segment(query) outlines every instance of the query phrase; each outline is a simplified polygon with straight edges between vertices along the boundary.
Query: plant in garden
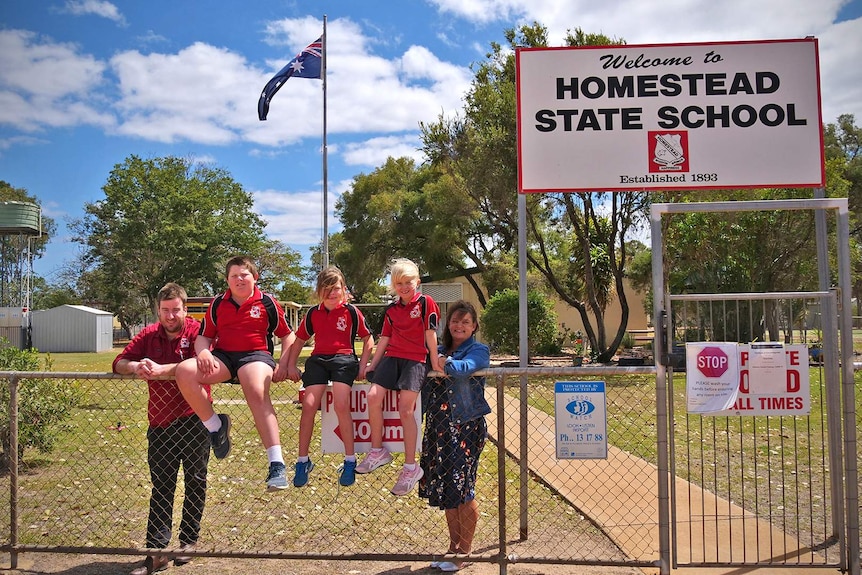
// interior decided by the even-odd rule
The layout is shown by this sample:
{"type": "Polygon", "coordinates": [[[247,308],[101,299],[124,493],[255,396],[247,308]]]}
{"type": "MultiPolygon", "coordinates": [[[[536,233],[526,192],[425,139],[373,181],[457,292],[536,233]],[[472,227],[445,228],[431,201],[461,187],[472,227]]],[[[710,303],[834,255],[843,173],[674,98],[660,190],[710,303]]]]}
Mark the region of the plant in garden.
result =
{"type": "MultiPolygon", "coordinates": [[[[482,315],[482,332],[493,350],[502,353],[519,354],[519,295],[516,290],[508,289],[499,292],[490,299],[482,315]]],[[[557,331],[557,319],[550,300],[542,292],[530,291],[527,296],[528,336],[528,355],[545,354],[551,355],[560,353],[561,347],[557,331]]]]}
{"type": "MultiPolygon", "coordinates": [[[[80,404],[83,393],[73,380],[46,378],[20,378],[18,385],[18,450],[19,462],[23,457],[25,448],[34,448],[43,453],[50,452],[64,429],[73,409],[80,404]]],[[[36,350],[20,350],[9,346],[9,342],[0,339],[0,346],[4,346],[0,351],[0,371],[39,371],[39,356],[36,350]]],[[[11,434],[9,414],[10,390],[7,379],[0,387],[0,447],[3,451],[0,455],[0,468],[7,469],[10,458],[11,434]]],[[[46,358],[44,368],[45,372],[51,369],[51,360],[46,358]]]]}

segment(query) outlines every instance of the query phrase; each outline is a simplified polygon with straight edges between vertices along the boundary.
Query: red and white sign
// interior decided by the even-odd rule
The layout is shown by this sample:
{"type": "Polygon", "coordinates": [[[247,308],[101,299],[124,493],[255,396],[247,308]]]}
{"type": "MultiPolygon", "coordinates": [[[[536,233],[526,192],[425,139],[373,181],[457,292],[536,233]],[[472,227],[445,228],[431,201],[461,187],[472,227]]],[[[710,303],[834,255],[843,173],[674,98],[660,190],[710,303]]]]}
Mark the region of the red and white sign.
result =
{"type": "MultiPolygon", "coordinates": [[[[354,384],[351,389],[351,412],[353,420],[355,449],[356,453],[364,453],[371,450],[371,429],[368,417],[368,392],[371,386],[367,384],[354,384]]],[[[344,448],[333,404],[333,395],[330,387],[325,393],[321,404],[321,447],[323,453],[344,453],[344,448]]],[[[383,433],[383,445],[392,452],[404,452],[404,444],[403,429],[398,410],[398,392],[389,391],[383,403],[384,428],[383,433]]],[[[417,400],[414,416],[418,433],[415,451],[421,451],[421,406],[417,400]]]]}
{"type": "Polygon", "coordinates": [[[738,382],[738,352],[736,343],[711,343],[686,343],[686,395],[688,412],[693,413],[705,414],[727,409],[736,401],[738,382]]]}
{"type": "Polygon", "coordinates": [[[810,386],[808,348],[803,344],[764,346],[745,344],[711,343],[686,343],[686,384],[687,408],[689,412],[704,415],[806,415],[810,413],[810,386]]]}
{"type": "Polygon", "coordinates": [[[785,369],[780,371],[781,381],[774,381],[771,371],[753,369],[753,352],[750,345],[742,344],[739,347],[739,379],[737,399],[729,408],[713,415],[809,415],[811,408],[811,399],[808,349],[804,344],[783,345],[785,369]]]}
{"type": "Polygon", "coordinates": [[[703,376],[711,378],[717,378],[722,376],[726,373],[729,366],[729,359],[727,354],[721,347],[713,346],[707,346],[698,352],[696,358],[696,366],[703,376]]]}
{"type": "Polygon", "coordinates": [[[825,183],[817,39],[802,39],[747,42],[547,48],[523,48],[516,50],[519,193],[775,187],[823,187],[825,183]]]}

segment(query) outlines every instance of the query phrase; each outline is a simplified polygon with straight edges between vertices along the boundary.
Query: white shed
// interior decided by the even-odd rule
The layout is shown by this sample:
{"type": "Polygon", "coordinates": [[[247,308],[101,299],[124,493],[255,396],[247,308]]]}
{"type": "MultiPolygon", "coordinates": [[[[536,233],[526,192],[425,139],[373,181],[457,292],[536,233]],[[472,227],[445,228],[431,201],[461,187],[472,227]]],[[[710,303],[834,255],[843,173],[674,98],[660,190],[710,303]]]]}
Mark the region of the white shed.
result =
{"type": "Polygon", "coordinates": [[[48,310],[36,311],[31,312],[32,346],[41,352],[95,352],[110,351],[113,346],[113,313],[81,305],[62,305],[48,310]]]}

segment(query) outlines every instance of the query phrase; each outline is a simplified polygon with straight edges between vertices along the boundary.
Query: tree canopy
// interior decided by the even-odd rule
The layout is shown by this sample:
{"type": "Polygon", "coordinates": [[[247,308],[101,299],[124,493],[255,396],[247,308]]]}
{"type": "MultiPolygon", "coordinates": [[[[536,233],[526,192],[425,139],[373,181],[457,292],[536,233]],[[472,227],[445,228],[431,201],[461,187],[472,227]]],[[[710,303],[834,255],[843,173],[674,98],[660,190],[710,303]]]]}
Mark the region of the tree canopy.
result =
{"type": "MultiPolygon", "coordinates": [[[[417,167],[407,159],[391,160],[372,174],[357,176],[352,190],[343,195],[337,207],[344,225],[345,254],[372,254],[359,265],[381,270],[386,259],[396,254],[417,259],[432,276],[463,272],[483,305],[498,290],[516,286],[517,274],[512,274],[518,245],[515,48],[548,46],[547,29],[536,23],[505,31],[507,47],[494,43],[484,61],[477,64],[471,89],[467,92],[464,117],[440,118],[434,123],[420,125],[427,164],[417,167]],[[483,275],[488,292],[483,292],[468,272],[474,268],[483,275]]],[[[630,256],[628,240],[646,206],[646,194],[582,194],[536,194],[527,197],[529,284],[554,293],[579,312],[592,348],[601,362],[610,359],[625,333],[629,310],[623,281],[630,256]],[[622,320],[610,336],[606,333],[605,310],[616,297],[623,309],[622,320]]],[[[623,41],[576,30],[568,34],[564,42],[570,46],[618,44],[623,41]]],[[[356,268],[357,276],[366,271],[356,268]]]]}
{"type": "Polygon", "coordinates": [[[225,288],[224,263],[235,254],[248,254],[259,262],[263,284],[275,293],[289,285],[292,275],[299,275],[300,255],[282,244],[266,241],[263,219],[253,211],[253,199],[226,170],[176,157],[144,159],[133,155],[114,167],[102,189],[106,198],[84,205],[85,215],[72,223],[76,241],[83,246],[82,263],[86,266],[78,282],[88,301],[97,302],[117,315],[124,327],[137,323],[153,309],[156,293],[166,282],[173,281],[183,285],[190,295],[212,295],[225,288]]]}

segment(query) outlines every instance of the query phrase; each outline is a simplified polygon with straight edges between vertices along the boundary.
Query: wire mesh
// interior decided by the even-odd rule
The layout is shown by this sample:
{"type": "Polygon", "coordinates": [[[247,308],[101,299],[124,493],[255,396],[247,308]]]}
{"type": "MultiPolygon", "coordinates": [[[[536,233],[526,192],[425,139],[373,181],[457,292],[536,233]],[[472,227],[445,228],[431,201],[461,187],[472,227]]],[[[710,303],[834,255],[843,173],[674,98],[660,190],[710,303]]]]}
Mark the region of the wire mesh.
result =
{"type": "MultiPolygon", "coordinates": [[[[219,384],[212,388],[216,411],[231,416],[232,453],[224,460],[209,458],[205,507],[202,516],[197,550],[200,554],[273,556],[322,556],[349,559],[374,553],[381,558],[445,554],[448,535],[444,513],[418,497],[416,491],[402,498],[390,493],[404,457],[399,453],[392,464],[360,476],[352,487],[339,487],[337,478],[343,455],[321,452],[318,416],[310,453],[316,466],[306,487],[266,492],[267,460],[239,385],[219,384]]],[[[19,549],[74,548],[109,551],[144,549],[152,484],[148,459],[147,384],[129,377],[62,374],[79,392],[79,399],[47,453],[28,446],[15,473],[19,499],[14,545],[19,549]]],[[[566,470],[570,462],[555,463],[544,450],[553,440],[553,378],[536,376],[531,388],[531,412],[523,427],[530,439],[528,460],[536,467],[525,486],[520,480],[519,459],[507,451],[499,467],[497,411],[487,416],[489,438],[480,457],[476,493],[480,513],[472,553],[488,560],[499,560],[500,547],[507,548],[506,560],[610,564],[645,563],[655,558],[629,557],[607,531],[614,525],[602,525],[576,504],[566,470]],[[521,539],[521,487],[525,487],[528,535],[521,539]],[[501,541],[500,512],[505,511],[504,527],[509,541],[501,541]]],[[[651,457],[655,442],[650,421],[651,387],[647,380],[632,384],[620,383],[612,401],[614,417],[627,425],[617,433],[624,448],[651,457]],[[633,418],[644,430],[634,430],[633,418]]],[[[272,385],[289,481],[292,477],[300,415],[297,384],[286,382],[272,385]]],[[[181,546],[182,511],[187,478],[179,471],[172,509],[159,509],[171,517],[168,550],[181,546]]],[[[516,445],[522,422],[506,415],[507,448],[516,445]]],[[[507,401],[517,403],[519,390],[508,382],[505,386],[507,401]]],[[[0,536],[10,545],[14,542],[9,522],[0,527],[0,536]]],[[[496,411],[496,388],[490,377],[486,393],[496,411]]],[[[615,501],[611,517],[624,515],[627,502],[615,501]]],[[[10,500],[0,498],[0,515],[11,517],[10,500]]],[[[22,414],[33,395],[21,394],[18,407],[22,414]]],[[[12,474],[6,474],[0,488],[8,490],[12,474]]],[[[641,547],[655,549],[646,535],[641,547]]],[[[608,484],[618,483],[622,475],[608,477],[608,484]]],[[[195,433],[192,425],[176,439],[195,433]]],[[[588,486],[595,496],[604,486],[588,486]]],[[[61,377],[42,373],[48,380],[61,377]]],[[[18,385],[27,385],[26,373],[18,385]]]]}
{"type": "Polygon", "coordinates": [[[818,349],[821,341],[819,302],[816,298],[760,299],[737,300],[675,301],[672,314],[675,347],[680,358],[687,342],[767,341],[810,345],[809,358],[816,369],[809,369],[811,413],[796,415],[699,415],[686,412],[685,362],[677,363],[672,395],[673,473],[676,477],[676,560],[679,565],[760,564],[819,567],[840,564],[841,552],[834,526],[833,507],[831,483],[831,470],[829,426],[841,426],[839,421],[829,421],[824,377],[818,349]],[[719,540],[720,536],[740,543],[735,545],[719,540]]]}

